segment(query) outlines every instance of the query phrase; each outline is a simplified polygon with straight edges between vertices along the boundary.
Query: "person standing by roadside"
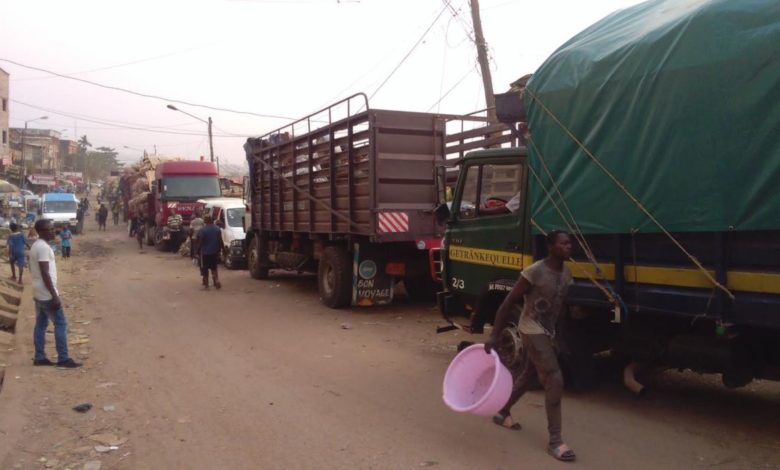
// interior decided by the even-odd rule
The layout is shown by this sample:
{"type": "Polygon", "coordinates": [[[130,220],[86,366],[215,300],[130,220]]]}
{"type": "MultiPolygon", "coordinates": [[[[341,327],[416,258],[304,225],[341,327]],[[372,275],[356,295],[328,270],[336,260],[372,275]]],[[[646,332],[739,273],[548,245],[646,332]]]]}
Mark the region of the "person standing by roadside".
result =
{"type": "Polygon", "coordinates": [[[220,290],[221,286],[218,275],[218,269],[219,257],[223,246],[221,229],[213,223],[213,219],[209,214],[204,217],[205,226],[199,230],[197,237],[199,255],[202,280],[204,289],[209,289],[209,270],[211,272],[215,288],[220,290]]]}
{"type": "Polygon", "coordinates": [[[98,212],[98,217],[99,231],[101,228],[104,232],[106,229],[106,224],[108,216],[108,210],[105,204],[101,203],[98,212]]]}
{"type": "Polygon", "coordinates": [[[66,224],[59,234],[61,239],[62,257],[64,259],[70,258],[71,251],[72,235],[69,225],[66,224]]]}
{"type": "Polygon", "coordinates": [[[523,350],[523,367],[513,375],[514,382],[512,394],[506,405],[493,419],[495,423],[511,429],[520,429],[519,424],[513,422],[510,412],[511,408],[528,389],[535,373],[544,388],[549,437],[548,453],[560,461],[574,461],[577,455],[562,441],[562,419],[561,404],[563,392],[563,378],[558,361],[555,344],[558,319],[564,310],[567,291],[572,282],[572,274],[564,262],[570,258],[572,249],[570,236],[564,231],[552,231],[547,236],[548,257],[536,262],[521,272],[520,277],[497,311],[494,328],[490,338],[485,344],[486,353],[495,347],[503,330],[507,328],[513,315],[511,310],[522,303],[522,309],[517,328],[522,338],[523,350]]]}
{"type": "Polygon", "coordinates": [[[20,284],[22,284],[23,272],[25,265],[25,256],[26,240],[18,225],[13,222],[10,226],[12,233],[7,240],[9,257],[12,274],[12,278],[20,284]],[[16,274],[16,269],[17,267],[19,272],[18,281],[16,274]]]}
{"type": "Polygon", "coordinates": [[[195,213],[195,217],[191,220],[190,225],[190,231],[189,235],[190,239],[190,257],[195,263],[197,259],[196,255],[198,252],[197,243],[198,241],[197,236],[199,232],[203,227],[205,223],[202,217],[202,209],[196,209],[195,213]]]}
{"type": "Polygon", "coordinates": [[[32,365],[39,366],[55,365],[46,357],[45,346],[46,331],[49,321],[53,322],[55,330],[55,340],[58,359],[56,365],[61,368],[78,368],[82,365],[69,357],[67,339],[67,322],[57,288],[57,275],[55,255],[48,243],[55,238],[50,221],[43,219],[36,222],[35,229],[39,237],[30,249],[30,270],[32,278],[33,294],[36,310],[36,320],[34,330],[34,338],[35,356],[32,365]]]}

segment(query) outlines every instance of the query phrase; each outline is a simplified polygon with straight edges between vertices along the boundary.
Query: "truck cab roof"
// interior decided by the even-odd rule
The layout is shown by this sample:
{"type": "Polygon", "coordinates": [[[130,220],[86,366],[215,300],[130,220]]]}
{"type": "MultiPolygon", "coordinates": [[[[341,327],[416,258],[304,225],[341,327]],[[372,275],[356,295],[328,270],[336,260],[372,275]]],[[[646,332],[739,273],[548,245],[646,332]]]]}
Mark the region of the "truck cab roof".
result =
{"type": "Polygon", "coordinates": [[[172,175],[190,175],[217,176],[217,169],[215,164],[211,162],[196,160],[184,160],[182,161],[169,161],[161,163],[156,167],[156,177],[159,178],[172,175]]]}
{"type": "Polygon", "coordinates": [[[44,193],[43,198],[44,202],[57,201],[78,201],[75,195],[71,193],[44,193]]]}
{"type": "Polygon", "coordinates": [[[456,163],[460,164],[477,159],[512,156],[525,157],[527,156],[527,151],[526,147],[510,147],[508,148],[502,148],[479,150],[473,151],[468,153],[456,163]]]}

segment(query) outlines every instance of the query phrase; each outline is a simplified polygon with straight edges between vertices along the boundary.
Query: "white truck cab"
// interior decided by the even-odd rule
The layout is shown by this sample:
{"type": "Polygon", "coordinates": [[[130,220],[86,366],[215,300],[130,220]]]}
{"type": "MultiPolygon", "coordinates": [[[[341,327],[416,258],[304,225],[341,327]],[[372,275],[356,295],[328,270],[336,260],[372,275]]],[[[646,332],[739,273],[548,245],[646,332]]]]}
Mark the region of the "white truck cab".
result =
{"type": "Polygon", "coordinates": [[[56,229],[69,225],[76,228],[77,222],[77,217],[78,201],[75,195],[71,193],[44,193],[42,200],[42,218],[51,220],[54,227],[56,229]]]}
{"type": "Polygon", "coordinates": [[[204,204],[203,215],[211,215],[215,223],[221,225],[224,248],[222,258],[227,269],[235,269],[246,264],[246,253],[244,247],[244,242],[246,235],[244,227],[245,206],[242,198],[208,198],[197,201],[204,204]]]}

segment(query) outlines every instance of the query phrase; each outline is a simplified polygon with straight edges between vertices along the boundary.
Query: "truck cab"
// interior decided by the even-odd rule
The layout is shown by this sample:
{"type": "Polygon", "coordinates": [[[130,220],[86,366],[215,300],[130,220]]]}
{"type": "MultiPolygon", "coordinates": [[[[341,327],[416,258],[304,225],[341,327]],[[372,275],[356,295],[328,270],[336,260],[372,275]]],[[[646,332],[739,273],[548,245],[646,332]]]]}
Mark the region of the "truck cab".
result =
{"type": "Polygon", "coordinates": [[[155,180],[152,186],[152,197],[154,201],[154,213],[151,221],[153,241],[156,247],[162,251],[177,249],[187,236],[189,224],[194,215],[195,210],[202,205],[196,201],[203,198],[220,197],[221,193],[216,165],[210,162],[202,161],[169,161],[158,164],[155,171],[155,180]]]}
{"type": "Polygon", "coordinates": [[[78,201],[75,195],[71,193],[44,193],[42,201],[42,215],[44,219],[51,220],[55,230],[68,225],[75,227],[78,221],[77,217],[78,201]]]}
{"type": "Polygon", "coordinates": [[[459,161],[460,177],[448,210],[449,214],[442,256],[443,270],[443,291],[437,295],[441,311],[449,321],[455,322],[457,317],[467,317],[469,322],[458,326],[475,333],[482,333],[485,323],[492,323],[498,306],[517,278],[520,270],[532,262],[529,218],[528,213],[527,161],[525,147],[516,147],[477,151],[468,154],[459,161]]]}
{"type": "Polygon", "coordinates": [[[245,204],[241,198],[215,198],[198,200],[204,207],[204,215],[210,215],[217,224],[221,227],[224,250],[222,254],[222,259],[227,269],[236,269],[246,263],[246,256],[244,248],[244,243],[246,236],[246,232],[244,228],[244,219],[246,211],[245,204]]]}

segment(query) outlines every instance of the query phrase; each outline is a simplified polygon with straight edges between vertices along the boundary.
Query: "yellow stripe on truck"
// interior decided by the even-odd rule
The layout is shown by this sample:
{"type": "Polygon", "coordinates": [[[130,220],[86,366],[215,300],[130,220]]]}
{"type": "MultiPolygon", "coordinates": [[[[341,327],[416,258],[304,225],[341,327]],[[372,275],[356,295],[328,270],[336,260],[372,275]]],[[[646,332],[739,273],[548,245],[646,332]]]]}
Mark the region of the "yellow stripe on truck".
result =
{"type": "Polygon", "coordinates": [[[466,263],[521,271],[524,265],[524,255],[521,253],[496,250],[481,249],[461,246],[450,246],[448,250],[448,256],[450,260],[459,261],[466,263]]]}
{"type": "MultiPolygon", "coordinates": [[[[712,288],[712,284],[700,270],[688,268],[625,265],[624,274],[626,282],[707,289],[712,288]]],[[[500,250],[490,250],[459,246],[450,246],[448,252],[450,260],[479,265],[518,270],[533,263],[532,255],[500,250]]],[[[727,287],[735,291],[776,294],[780,294],[780,273],[729,271],[727,277],[727,287]]],[[[615,266],[611,263],[599,263],[601,275],[596,274],[596,268],[589,262],[567,263],[575,278],[585,279],[591,278],[615,281],[615,266]]],[[[709,271],[710,275],[715,276],[714,271],[709,271]]]]}

